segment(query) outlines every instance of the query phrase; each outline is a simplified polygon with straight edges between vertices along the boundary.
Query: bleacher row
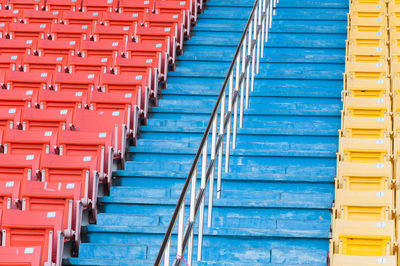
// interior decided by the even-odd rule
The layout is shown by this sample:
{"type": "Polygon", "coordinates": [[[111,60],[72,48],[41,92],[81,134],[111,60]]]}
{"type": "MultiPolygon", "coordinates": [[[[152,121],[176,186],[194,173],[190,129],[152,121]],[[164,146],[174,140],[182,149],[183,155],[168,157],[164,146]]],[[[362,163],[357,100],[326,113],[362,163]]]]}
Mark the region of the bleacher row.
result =
{"type": "Polygon", "coordinates": [[[339,135],[339,150],[337,158],[337,176],[335,180],[335,201],[332,218],[332,233],[330,261],[332,265],[397,265],[399,232],[400,199],[399,189],[400,181],[400,47],[400,2],[393,0],[352,0],[350,4],[348,19],[348,34],[344,80],[342,123],[339,135]]]}
{"type": "Polygon", "coordinates": [[[149,102],[156,104],[157,91],[166,85],[167,71],[174,67],[176,53],[181,52],[184,39],[189,37],[191,24],[196,22],[198,12],[202,6],[202,0],[177,1],[173,0],[0,0],[0,224],[1,232],[0,265],[61,265],[64,247],[67,243],[75,256],[79,247],[81,225],[86,222],[96,223],[97,197],[100,183],[106,192],[111,185],[113,168],[119,166],[123,168],[126,140],[135,140],[140,119],[146,119],[149,102]]]}

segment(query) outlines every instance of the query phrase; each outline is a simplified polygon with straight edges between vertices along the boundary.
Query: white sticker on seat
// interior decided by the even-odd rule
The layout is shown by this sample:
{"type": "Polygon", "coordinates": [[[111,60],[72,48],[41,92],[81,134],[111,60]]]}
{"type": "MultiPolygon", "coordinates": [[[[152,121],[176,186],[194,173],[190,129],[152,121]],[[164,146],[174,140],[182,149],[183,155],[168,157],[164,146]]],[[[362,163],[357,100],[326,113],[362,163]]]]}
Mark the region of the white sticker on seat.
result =
{"type": "Polygon", "coordinates": [[[131,98],[132,97],[132,93],[126,93],[125,96],[125,98],[131,98]]]}
{"type": "Polygon", "coordinates": [[[13,187],[14,185],[14,181],[10,181],[6,182],[5,188],[6,187],[13,187]]]}
{"type": "Polygon", "coordinates": [[[377,169],[381,169],[384,168],[384,163],[377,163],[376,166],[377,169]]]}
{"type": "Polygon", "coordinates": [[[89,74],[88,77],[88,79],[92,79],[96,76],[93,74],[89,74]]]}
{"type": "Polygon", "coordinates": [[[125,31],[129,30],[129,26],[124,26],[123,29],[125,31]]]}
{"type": "Polygon", "coordinates": [[[46,24],[40,24],[40,28],[45,28],[46,26],[46,24]]]}
{"type": "Polygon", "coordinates": [[[168,32],[172,29],[168,28],[165,28],[164,31],[166,32],[168,32]]]}
{"type": "Polygon", "coordinates": [[[148,59],[147,58],[146,63],[152,63],[152,59],[148,59]]]}
{"type": "Polygon", "coordinates": [[[26,44],[32,44],[32,40],[28,40],[27,39],[26,44]]]}
{"type": "Polygon", "coordinates": [[[113,42],[112,45],[113,47],[118,46],[119,43],[117,42],[113,42]]]}
{"type": "Polygon", "coordinates": [[[386,227],[386,223],[383,221],[379,221],[381,222],[377,222],[376,227],[378,228],[382,228],[386,227]]]}
{"type": "Polygon", "coordinates": [[[382,67],[382,63],[376,63],[376,67],[382,67]]]}
{"type": "Polygon", "coordinates": [[[83,158],[83,161],[87,162],[85,161],[91,161],[91,156],[86,156],[83,158]]]}
{"type": "Polygon", "coordinates": [[[376,197],[384,197],[385,193],[384,191],[380,191],[376,192],[376,197]]]}
{"type": "Polygon", "coordinates": [[[68,112],[68,110],[60,110],[60,115],[66,115],[68,112]]]}
{"type": "Polygon", "coordinates": [[[376,51],[382,51],[382,47],[376,47],[376,51]]]}
{"type": "Polygon", "coordinates": [[[46,217],[48,218],[52,218],[56,217],[56,212],[48,212],[46,217]]]}
{"type": "Polygon", "coordinates": [[[378,122],[384,122],[384,117],[379,117],[375,120],[378,122]]]}
{"type": "Polygon", "coordinates": [[[48,75],[48,73],[41,73],[41,77],[47,77],[48,75]]]}
{"type": "Polygon", "coordinates": [[[382,22],[382,18],[377,18],[376,21],[378,22],[382,22]]]}
{"type": "Polygon", "coordinates": [[[27,155],[26,158],[27,161],[32,160],[34,159],[34,155],[27,155]]]}
{"type": "Polygon", "coordinates": [[[99,134],[99,138],[105,138],[107,134],[104,132],[100,132],[99,134]]]}
{"type": "Polygon", "coordinates": [[[381,80],[377,80],[377,84],[383,84],[384,82],[384,81],[380,79],[381,80]]]}
{"type": "Polygon", "coordinates": [[[71,45],[75,45],[77,43],[74,41],[70,41],[69,44],[71,45]]]}
{"type": "Polygon", "coordinates": [[[75,96],[78,97],[82,96],[82,92],[77,92],[76,91],[75,96]]]}
{"type": "Polygon", "coordinates": [[[52,131],[46,131],[44,135],[45,136],[47,137],[52,136],[52,131]]]}
{"type": "Polygon", "coordinates": [[[62,61],[63,59],[63,57],[58,57],[57,56],[56,61],[62,61]]]}
{"type": "Polygon", "coordinates": [[[108,61],[108,59],[107,58],[103,58],[102,57],[101,62],[103,62],[103,63],[108,61]]]}
{"type": "Polygon", "coordinates": [[[19,57],[16,56],[11,56],[11,60],[15,60],[19,57]]]}
{"type": "Polygon", "coordinates": [[[376,36],[381,36],[382,34],[382,32],[378,32],[377,31],[376,36]]]}
{"type": "Polygon", "coordinates": [[[16,113],[16,109],[14,108],[10,108],[12,109],[8,109],[10,110],[7,112],[11,114],[16,113]]]}
{"type": "Polygon", "coordinates": [[[66,185],[66,188],[69,189],[73,189],[74,188],[74,184],[72,183],[70,183],[66,185]]]}
{"type": "Polygon", "coordinates": [[[32,95],[33,93],[33,91],[32,90],[28,90],[27,92],[26,90],[26,95],[32,95]]]}
{"type": "Polygon", "coordinates": [[[378,265],[379,264],[383,264],[387,263],[387,258],[385,257],[378,257],[377,260],[378,265]]]}
{"type": "Polygon", "coordinates": [[[178,18],[178,15],[174,14],[176,15],[173,15],[174,20],[175,19],[178,18]]]}
{"type": "Polygon", "coordinates": [[[139,74],[137,77],[136,75],[136,80],[141,80],[142,78],[141,74],[140,76],[139,74]]]}
{"type": "Polygon", "coordinates": [[[156,48],[161,48],[162,46],[161,42],[160,44],[159,42],[157,45],[156,43],[156,48]]]}
{"type": "Polygon", "coordinates": [[[138,17],[138,13],[134,13],[133,12],[132,17],[138,17]]]}
{"type": "Polygon", "coordinates": [[[113,111],[112,116],[119,116],[120,114],[120,112],[118,111],[113,111]]]}
{"type": "Polygon", "coordinates": [[[33,254],[34,248],[25,248],[24,250],[24,254],[33,254]]]}

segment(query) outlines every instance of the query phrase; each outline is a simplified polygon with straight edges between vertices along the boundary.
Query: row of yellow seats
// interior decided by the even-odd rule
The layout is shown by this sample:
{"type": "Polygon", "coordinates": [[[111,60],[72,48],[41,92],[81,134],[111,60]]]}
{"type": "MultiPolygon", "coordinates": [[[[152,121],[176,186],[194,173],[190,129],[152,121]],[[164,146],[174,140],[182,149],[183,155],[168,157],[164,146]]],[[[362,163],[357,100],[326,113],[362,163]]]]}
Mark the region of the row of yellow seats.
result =
{"type": "MultiPolygon", "coordinates": [[[[332,239],[330,245],[331,257],[331,265],[397,265],[396,258],[397,248],[395,222],[396,215],[395,202],[395,179],[393,175],[393,149],[392,145],[393,127],[393,110],[394,94],[391,88],[392,61],[390,56],[391,40],[397,38],[388,25],[395,27],[391,18],[395,13],[393,8],[388,8],[387,2],[372,0],[355,0],[350,2],[350,12],[348,18],[348,40],[346,44],[346,63],[344,77],[342,123],[339,133],[339,149],[337,157],[337,176],[335,180],[335,202],[332,214],[332,239]],[[388,16],[388,10],[393,11],[393,15],[388,16]]],[[[389,6],[394,7],[394,1],[389,6]]]]}

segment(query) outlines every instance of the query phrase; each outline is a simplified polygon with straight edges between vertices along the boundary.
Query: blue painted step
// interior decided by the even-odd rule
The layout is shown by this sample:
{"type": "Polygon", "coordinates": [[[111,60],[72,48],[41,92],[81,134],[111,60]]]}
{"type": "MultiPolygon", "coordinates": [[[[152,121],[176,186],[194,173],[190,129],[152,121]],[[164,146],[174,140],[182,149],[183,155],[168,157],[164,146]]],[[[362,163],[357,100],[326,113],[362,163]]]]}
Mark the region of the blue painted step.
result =
{"type": "MultiPolygon", "coordinates": [[[[330,210],[334,196],[333,181],[335,174],[337,143],[337,130],[340,124],[342,77],[344,62],[348,0],[280,0],[260,67],[260,73],[256,78],[253,91],[250,95],[250,107],[245,111],[244,128],[238,130],[238,143],[230,158],[230,172],[222,175],[222,199],[214,201],[212,228],[206,226],[202,261],[194,261],[194,265],[325,265],[329,247],[330,210]]],[[[169,73],[166,89],[162,91],[158,106],[151,109],[148,125],[142,126],[137,146],[130,147],[125,170],[115,171],[115,185],[108,196],[99,199],[98,224],[85,227],[79,258],[70,258],[64,262],[71,265],[152,265],[157,253],[214,104],[252,6],[252,0],[210,0],[193,31],[193,37],[186,42],[184,55],[177,58],[177,71],[169,73]]],[[[176,228],[174,230],[171,253],[176,254],[176,228]]],[[[190,212],[186,205],[185,216],[190,212]]]]}

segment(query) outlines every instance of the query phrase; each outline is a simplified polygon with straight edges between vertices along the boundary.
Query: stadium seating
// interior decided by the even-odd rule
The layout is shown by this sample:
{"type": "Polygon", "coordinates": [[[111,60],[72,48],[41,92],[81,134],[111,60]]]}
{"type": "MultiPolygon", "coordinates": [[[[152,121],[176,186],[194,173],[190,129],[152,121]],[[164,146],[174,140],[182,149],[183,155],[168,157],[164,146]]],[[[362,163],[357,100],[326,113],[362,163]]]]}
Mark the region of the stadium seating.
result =
{"type": "Polygon", "coordinates": [[[0,214],[0,224],[3,239],[0,251],[0,265],[61,265],[64,243],[73,240],[72,253],[78,253],[82,221],[96,222],[98,188],[101,183],[107,187],[111,186],[113,169],[117,165],[124,166],[127,141],[136,139],[140,119],[146,119],[149,101],[155,103],[160,82],[165,83],[168,70],[175,62],[177,50],[182,50],[184,38],[189,37],[191,24],[196,20],[200,1],[190,2],[166,1],[109,0],[10,0],[0,2],[0,214]],[[85,212],[89,212],[89,219],[84,219],[85,212]]]}
{"type": "Polygon", "coordinates": [[[335,200],[332,221],[332,237],[330,251],[330,265],[397,265],[398,246],[397,241],[398,213],[396,209],[398,179],[398,157],[399,152],[397,131],[398,111],[397,83],[399,68],[397,41],[398,37],[396,11],[397,3],[391,0],[388,6],[382,0],[372,1],[352,0],[350,4],[350,11],[348,15],[348,38],[346,50],[346,67],[344,77],[342,128],[340,132],[337,168],[337,176],[335,180],[335,200]]]}

